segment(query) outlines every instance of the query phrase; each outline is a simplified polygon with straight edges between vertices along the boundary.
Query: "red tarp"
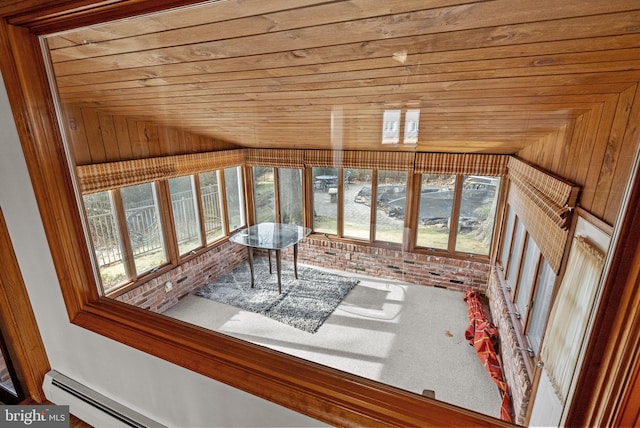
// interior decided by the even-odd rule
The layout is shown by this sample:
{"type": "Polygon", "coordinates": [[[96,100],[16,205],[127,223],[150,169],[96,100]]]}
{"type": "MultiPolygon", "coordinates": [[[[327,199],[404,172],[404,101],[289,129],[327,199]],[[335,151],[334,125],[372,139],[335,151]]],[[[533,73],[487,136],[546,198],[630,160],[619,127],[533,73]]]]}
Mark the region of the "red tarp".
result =
{"type": "Polygon", "coordinates": [[[502,397],[501,411],[500,413],[501,419],[508,422],[512,422],[511,411],[511,402],[508,390],[508,386],[504,380],[502,370],[496,354],[496,350],[498,343],[498,333],[497,329],[488,319],[482,305],[476,292],[472,290],[468,290],[465,294],[464,300],[468,305],[468,312],[470,323],[469,327],[465,330],[465,337],[475,349],[477,354],[483,365],[497,385],[502,397]]]}

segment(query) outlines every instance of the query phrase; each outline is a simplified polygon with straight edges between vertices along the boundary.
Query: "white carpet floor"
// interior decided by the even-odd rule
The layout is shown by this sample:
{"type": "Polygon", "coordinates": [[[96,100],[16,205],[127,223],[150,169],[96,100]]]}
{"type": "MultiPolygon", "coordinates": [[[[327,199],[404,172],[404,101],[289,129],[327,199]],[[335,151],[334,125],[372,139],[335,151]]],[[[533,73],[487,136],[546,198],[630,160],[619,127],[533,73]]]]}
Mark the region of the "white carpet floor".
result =
{"type": "Polygon", "coordinates": [[[359,279],[360,283],[351,291],[315,334],[305,332],[260,315],[190,294],[163,314],[177,319],[331,367],[420,394],[426,389],[435,391],[435,399],[498,418],[501,402],[498,388],[483,367],[473,349],[464,338],[464,332],[468,324],[467,304],[463,300],[463,293],[438,288],[413,285],[390,280],[383,280],[332,270],[328,271],[359,279]]]}

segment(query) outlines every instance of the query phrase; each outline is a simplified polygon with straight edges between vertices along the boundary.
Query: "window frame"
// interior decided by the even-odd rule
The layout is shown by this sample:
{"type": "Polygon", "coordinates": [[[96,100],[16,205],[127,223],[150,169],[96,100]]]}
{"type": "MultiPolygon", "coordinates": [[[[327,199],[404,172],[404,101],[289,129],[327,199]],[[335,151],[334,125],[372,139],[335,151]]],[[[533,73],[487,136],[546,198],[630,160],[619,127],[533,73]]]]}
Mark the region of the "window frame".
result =
{"type": "Polygon", "coordinates": [[[61,5],[56,0],[44,0],[37,3],[15,3],[0,9],[0,50],[11,59],[8,65],[2,64],[2,72],[18,127],[22,145],[47,238],[51,247],[59,250],[51,253],[58,276],[63,296],[71,323],[245,391],[333,425],[344,426],[389,425],[447,425],[453,420],[462,425],[509,426],[498,420],[338,371],[323,367],[227,337],[217,333],[186,326],[162,316],[127,306],[99,297],[82,223],[79,196],[76,192],[55,110],[55,103],[46,80],[46,69],[38,36],[109,20],[127,18],[196,2],[188,0],[145,0],[114,2],[71,0],[61,5]]]}
{"type": "Polygon", "coordinates": [[[428,173],[417,173],[416,184],[410,190],[416,194],[413,198],[416,202],[410,226],[413,230],[411,247],[412,251],[438,254],[448,257],[469,259],[467,258],[472,257],[476,260],[486,261],[490,260],[496,246],[497,238],[497,226],[500,220],[499,206],[501,202],[505,187],[502,179],[501,179],[495,195],[497,202],[493,221],[491,242],[487,254],[476,253],[456,250],[457,239],[459,231],[459,223],[465,177],[479,174],[446,174],[454,177],[454,192],[450,216],[449,229],[447,248],[426,247],[417,245],[418,236],[419,208],[423,175],[428,173]]]}

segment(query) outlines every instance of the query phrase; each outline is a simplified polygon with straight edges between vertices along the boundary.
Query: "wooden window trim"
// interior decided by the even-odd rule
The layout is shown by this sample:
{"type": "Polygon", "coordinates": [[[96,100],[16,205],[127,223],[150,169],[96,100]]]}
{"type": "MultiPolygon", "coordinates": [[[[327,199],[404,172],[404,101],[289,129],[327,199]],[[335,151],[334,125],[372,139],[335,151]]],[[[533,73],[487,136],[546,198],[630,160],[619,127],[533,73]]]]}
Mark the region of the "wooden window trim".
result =
{"type": "MultiPolygon", "coordinates": [[[[76,0],[60,3],[56,0],[12,2],[0,7],[0,55],[6,59],[0,66],[49,245],[59,250],[52,253],[68,314],[73,323],[141,350],[334,425],[351,426],[386,424],[403,425],[464,425],[507,426],[499,421],[350,375],[295,359],[214,333],[182,326],[165,318],[99,298],[87,251],[77,251],[86,245],[63,144],[56,120],[37,35],[192,3],[192,0],[124,0],[119,2],[76,0]]],[[[633,347],[627,346],[640,340],[637,312],[640,269],[640,214],[632,210],[619,227],[621,233],[612,258],[611,271],[605,282],[605,291],[596,322],[567,422],[568,426],[598,425],[602,421],[615,421],[631,389],[625,386],[628,372],[638,366],[638,354],[631,354],[633,347]]],[[[640,176],[634,179],[630,206],[637,206],[640,201],[640,176]]],[[[34,378],[43,377],[43,363],[34,378]]]]}
{"type": "Polygon", "coordinates": [[[52,255],[69,317],[72,323],[99,334],[314,418],[336,426],[362,426],[385,425],[416,426],[428,424],[447,425],[453,419],[462,425],[508,426],[499,420],[316,364],[298,359],[214,332],[187,326],[163,316],[99,297],[88,251],[80,250],[87,247],[70,172],[46,77],[46,71],[37,34],[28,28],[30,24],[48,31],[88,24],[95,20],[127,16],[127,11],[157,10],[162,5],[176,5],[171,1],[133,1],[89,3],[82,0],[65,2],[62,6],[56,1],[42,2],[25,12],[23,4],[3,8],[0,24],[0,46],[2,57],[12,59],[1,64],[2,72],[50,248],[56,248],[52,255]],[[22,26],[8,24],[11,12],[20,13],[22,26]]]}
{"type": "Polygon", "coordinates": [[[46,400],[42,386],[42,382],[46,373],[50,370],[50,366],[21,273],[12,245],[1,207],[0,209],[0,260],[2,260],[2,269],[0,269],[0,325],[4,334],[5,341],[10,344],[14,353],[10,355],[19,381],[25,395],[38,402],[46,400]],[[17,307],[21,310],[9,310],[17,307]]]}

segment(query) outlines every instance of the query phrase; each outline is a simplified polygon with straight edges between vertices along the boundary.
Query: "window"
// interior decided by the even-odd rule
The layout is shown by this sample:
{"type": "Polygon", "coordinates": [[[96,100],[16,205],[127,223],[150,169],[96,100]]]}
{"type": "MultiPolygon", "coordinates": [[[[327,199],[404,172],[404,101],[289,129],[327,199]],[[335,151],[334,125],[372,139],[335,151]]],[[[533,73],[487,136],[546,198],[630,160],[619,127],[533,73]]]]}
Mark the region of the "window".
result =
{"type": "Polygon", "coordinates": [[[228,230],[232,231],[245,225],[241,167],[233,167],[224,170],[226,198],[221,198],[222,172],[215,171],[180,177],[84,195],[83,200],[96,263],[104,293],[109,293],[128,283],[132,283],[167,264],[177,265],[179,256],[191,254],[209,244],[216,242],[228,234],[223,226],[226,217],[229,221],[228,230]],[[163,219],[162,212],[171,213],[170,218],[163,219]],[[159,189],[163,189],[165,197],[160,197],[159,189]]]}
{"type": "Polygon", "coordinates": [[[170,193],[173,219],[179,254],[184,255],[202,246],[202,239],[200,223],[199,208],[196,195],[194,177],[192,176],[173,178],[168,180],[170,193]]]}
{"type": "Polygon", "coordinates": [[[302,180],[302,170],[298,169],[278,168],[278,172],[279,218],[279,222],[283,223],[292,224],[303,225],[303,203],[302,180]]]}
{"type": "Polygon", "coordinates": [[[338,168],[313,168],[312,172],[313,182],[313,230],[316,232],[337,235],[338,217],[338,168]]]}
{"type": "Polygon", "coordinates": [[[224,236],[223,221],[222,212],[223,214],[222,201],[218,176],[218,172],[212,172],[202,173],[199,175],[202,215],[204,226],[206,243],[209,244],[224,236]]]}
{"type": "Polygon", "coordinates": [[[83,198],[87,220],[95,257],[103,288],[105,292],[128,281],[129,277],[124,262],[124,247],[119,230],[111,192],[107,191],[85,195],[83,198]]]}
{"type": "Polygon", "coordinates": [[[270,222],[276,222],[276,197],[274,183],[274,168],[270,167],[253,167],[254,197],[255,218],[257,223],[270,222]]]}
{"type": "Polygon", "coordinates": [[[518,218],[512,245],[512,249],[506,277],[508,283],[514,290],[520,271],[520,265],[526,233],[526,230],[523,223],[518,218]]]}
{"type": "Polygon", "coordinates": [[[536,354],[539,352],[546,321],[549,312],[556,276],[548,262],[542,257],[537,277],[534,296],[530,306],[530,320],[527,332],[532,348],[536,354]]]}
{"type": "Polygon", "coordinates": [[[509,259],[512,241],[515,222],[516,219],[515,212],[511,207],[507,206],[508,213],[506,219],[505,227],[502,239],[502,245],[499,259],[503,270],[507,268],[509,259]]]}
{"type": "Polygon", "coordinates": [[[498,197],[499,177],[465,176],[463,182],[455,250],[461,252],[488,255],[493,235],[493,230],[498,197]]]}
{"type": "Polygon", "coordinates": [[[228,232],[231,232],[240,228],[246,225],[245,211],[244,209],[245,201],[244,203],[243,183],[241,167],[233,167],[224,169],[224,176],[226,200],[227,202],[228,232]]]}
{"type": "Polygon", "coordinates": [[[371,201],[372,191],[372,169],[344,169],[344,175],[343,206],[344,211],[343,222],[343,233],[344,237],[359,239],[369,241],[371,238],[371,221],[372,205],[371,201]]]}
{"type": "Polygon", "coordinates": [[[421,182],[417,234],[416,245],[423,247],[448,250],[450,220],[454,198],[456,175],[451,175],[423,174],[421,182]]]}
{"type": "Polygon", "coordinates": [[[522,324],[525,325],[530,307],[531,293],[536,276],[536,273],[540,257],[540,251],[533,239],[529,236],[526,244],[521,272],[516,289],[515,297],[515,303],[521,319],[522,324]]]}
{"type": "Polygon", "coordinates": [[[499,192],[500,178],[487,176],[469,176],[446,174],[422,174],[420,188],[416,235],[416,246],[425,248],[488,256],[493,238],[494,224],[499,192]]]}
{"type": "Polygon", "coordinates": [[[158,199],[155,185],[151,182],[122,188],[120,192],[126,221],[126,226],[136,272],[138,276],[166,263],[167,259],[160,215],[158,199]]]}
{"type": "Polygon", "coordinates": [[[253,187],[255,218],[257,223],[272,222],[302,225],[303,219],[302,169],[263,167],[253,167],[253,187]]]}
{"type": "Polygon", "coordinates": [[[396,243],[403,243],[404,222],[403,221],[405,213],[407,190],[407,173],[405,172],[378,170],[377,175],[376,202],[375,231],[375,240],[396,243]]]}

